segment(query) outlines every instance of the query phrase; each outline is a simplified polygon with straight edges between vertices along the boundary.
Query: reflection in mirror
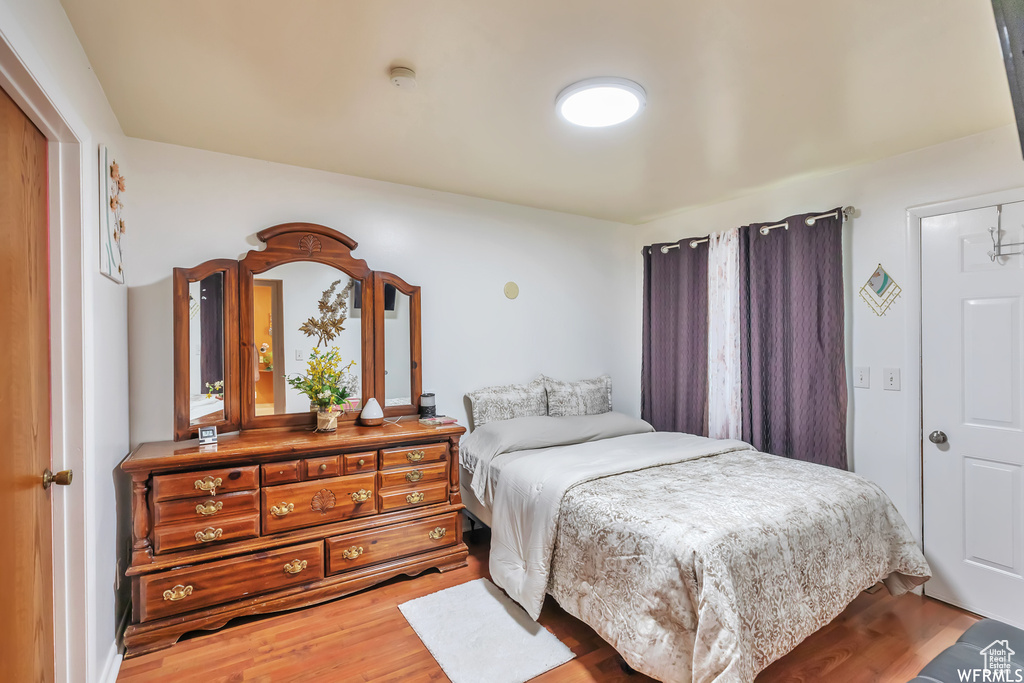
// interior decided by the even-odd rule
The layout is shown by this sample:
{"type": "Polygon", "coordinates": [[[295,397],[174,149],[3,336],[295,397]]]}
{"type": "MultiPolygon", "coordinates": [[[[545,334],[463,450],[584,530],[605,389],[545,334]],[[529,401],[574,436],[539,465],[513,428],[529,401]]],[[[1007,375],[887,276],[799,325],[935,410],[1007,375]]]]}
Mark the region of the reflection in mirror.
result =
{"type": "Polygon", "coordinates": [[[384,322],[385,406],[411,405],[413,401],[412,393],[410,309],[410,296],[399,291],[392,285],[384,285],[384,322]]]}
{"type": "Polygon", "coordinates": [[[307,360],[314,347],[324,351],[333,347],[338,350],[345,364],[356,361],[345,377],[350,397],[348,407],[355,410],[361,406],[362,380],[362,336],[360,319],[352,314],[354,310],[352,296],[355,281],[342,271],[324,264],[309,261],[289,263],[271,268],[253,280],[253,300],[254,340],[257,352],[252,370],[255,379],[257,416],[291,413],[308,413],[311,408],[309,398],[288,384],[285,379],[307,374],[307,360]]]}
{"type": "Polygon", "coordinates": [[[189,415],[190,425],[208,424],[224,419],[224,272],[216,272],[200,281],[189,282],[189,390],[190,406],[189,415]]]}

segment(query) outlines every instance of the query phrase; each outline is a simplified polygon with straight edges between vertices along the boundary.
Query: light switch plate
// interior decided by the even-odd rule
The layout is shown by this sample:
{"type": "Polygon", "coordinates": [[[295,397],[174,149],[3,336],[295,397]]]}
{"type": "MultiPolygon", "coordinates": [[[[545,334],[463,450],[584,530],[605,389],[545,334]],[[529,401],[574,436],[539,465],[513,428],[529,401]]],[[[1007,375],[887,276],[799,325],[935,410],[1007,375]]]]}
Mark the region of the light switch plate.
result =
{"type": "Polygon", "coordinates": [[[295,353],[295,360],[301,362],[306,362],[306,355],[305,351],[296,348],[295,353]]]}
{"type": "Polygon", "coordinates": [[[900,391],[901,387],[900,370],[899,368],[883,368],[883,388],[888,391],[900,391]]]}
{"type": "Polygon", "coordinates": [[[865,366],[853,368],[853,386],[857,388],[870,388],[870,368],[865,366]]]}

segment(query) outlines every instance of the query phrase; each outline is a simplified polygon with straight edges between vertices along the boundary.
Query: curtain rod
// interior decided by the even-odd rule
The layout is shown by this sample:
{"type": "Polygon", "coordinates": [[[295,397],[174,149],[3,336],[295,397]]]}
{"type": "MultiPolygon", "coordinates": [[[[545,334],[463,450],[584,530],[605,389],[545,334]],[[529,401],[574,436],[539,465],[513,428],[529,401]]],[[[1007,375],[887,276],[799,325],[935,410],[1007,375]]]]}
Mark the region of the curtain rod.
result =
{"type": "MultiPolygon", "coordinates": [[[[844,223],[852,218],[855,211],[854,206],[846,206],[839,210],[823,214],[808,216],[805,220],[805,224],[812,227],[819,219],[828,218],[836,218],[840,216],[844,223]]],[[[759,230],[760,234],[764,235],[768,235],[770,231],[779,228],[789,229],[788,221],[776,224],[763,226],[759,230]]],[[[699,244],[709,242],[709,237],[697,239],[692,239],[689,243],[690,249],[696,249],[699,244]]],[[[679,244],[665,245],[660,248],[662,253],[668,253],[669,250],[679,248],[679,244]]]]}

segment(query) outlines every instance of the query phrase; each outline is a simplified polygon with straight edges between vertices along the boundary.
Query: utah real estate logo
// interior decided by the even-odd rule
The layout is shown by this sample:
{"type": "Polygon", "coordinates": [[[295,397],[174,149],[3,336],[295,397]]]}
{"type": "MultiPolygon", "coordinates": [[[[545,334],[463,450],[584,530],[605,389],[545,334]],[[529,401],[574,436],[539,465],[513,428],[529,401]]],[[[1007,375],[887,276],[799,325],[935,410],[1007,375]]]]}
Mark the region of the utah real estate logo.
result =
{"type": "Polygon", "coordinates": [[[995,641],[979,651],[983,658],[983,667],[972,669],[956,669],[960,683],[1024,683],[1024,673],[1019,669],[1015,670],[1012,661],[1012,657],[1015,653],[1009,646],[1008,641],[1004,639],[995,641]]]}

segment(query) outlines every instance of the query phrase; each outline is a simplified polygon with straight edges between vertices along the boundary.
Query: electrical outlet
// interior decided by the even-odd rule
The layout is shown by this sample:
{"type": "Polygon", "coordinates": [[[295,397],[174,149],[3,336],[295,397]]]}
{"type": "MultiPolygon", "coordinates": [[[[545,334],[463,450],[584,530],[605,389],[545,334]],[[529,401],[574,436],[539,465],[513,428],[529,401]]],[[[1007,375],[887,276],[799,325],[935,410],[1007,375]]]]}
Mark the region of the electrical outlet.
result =
{"type": "Polygon", "coordinates": [[[295,360],[299,362],[306,362],[306,352],[300,349],[295,349],[295,360]]]}
{"type": "Polygon", "coordinates": [[[870,367],[855,367],[853,370],[853,375],[854,379],[853,384],[856,388],[870,388],[870,367]]]}
{"type": "Polygon", "coordinates": [[[883,368],[883,388],[888,391],[900,391],[901,387],[900,370],[899,368],[883,368]]]}

